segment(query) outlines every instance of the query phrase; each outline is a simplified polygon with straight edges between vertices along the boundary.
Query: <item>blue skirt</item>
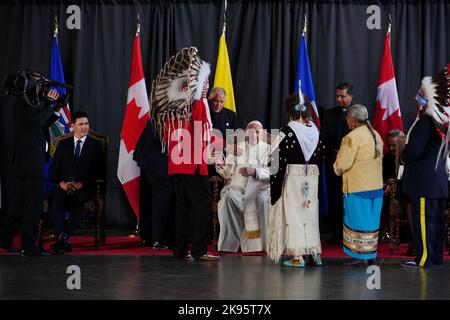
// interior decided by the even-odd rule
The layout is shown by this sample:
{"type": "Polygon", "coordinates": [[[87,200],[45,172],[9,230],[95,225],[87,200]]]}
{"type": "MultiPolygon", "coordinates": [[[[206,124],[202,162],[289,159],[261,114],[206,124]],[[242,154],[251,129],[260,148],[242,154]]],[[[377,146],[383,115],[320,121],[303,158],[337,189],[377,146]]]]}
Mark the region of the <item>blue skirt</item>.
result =
{"type": "Polygon", "coordinates": [[[344,210],[343,243],[343,251],[348,255],[354,258],[366,260],[376,258],[380,220],[383,198],[383,189],[364,192],[350,193],[343,197],[344,210]]]}

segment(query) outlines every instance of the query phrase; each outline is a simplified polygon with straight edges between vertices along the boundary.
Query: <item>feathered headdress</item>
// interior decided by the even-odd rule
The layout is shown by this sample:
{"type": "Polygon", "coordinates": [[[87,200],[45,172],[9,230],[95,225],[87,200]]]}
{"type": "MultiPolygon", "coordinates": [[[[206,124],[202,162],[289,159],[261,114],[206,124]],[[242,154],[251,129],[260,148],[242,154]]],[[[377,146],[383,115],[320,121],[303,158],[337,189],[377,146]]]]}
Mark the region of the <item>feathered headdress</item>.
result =
{"type": "Polygon", "coordinates": [[[298,92],[299,98],[299,102],[295,105],[294,109],[297,111],[301,111],[303,112],[307,110],[307,108],[305,104],[305,101],[304,96],[301,89],[301,80],[299,80],[298,92]]]}
{"type": "Polygon", "coordinates": [[[448,143],[450,140],[450,130],[448,130],[450,118],[450,62],[436,75],[433,77],[424,77],[421,82],[421,87],[416,97],[416,99],[420,106],[420,112],[425,113],[431,116],[436,126],[437,132],[441,138],[442,142],[438,157],[440,157],[442,150],[446,150],[444,154],[448,155],[448,143]]]}
{"type": "Polygon", "coordinates": [[[150,113],[152,122],[159,135],[163,148],[163,152],[167,150],[167,140],[174,125],[175,121],[190,120],[191,112],[191,107],[194,100],[201,99],[205,92],[205,84],[207,83],[210,72],[210,64],[202,60],[198,54],[197,48],[193,47],[183,49],[175,55],[170,58],[156,78],[152,83],[150,98],[150,113]]]}

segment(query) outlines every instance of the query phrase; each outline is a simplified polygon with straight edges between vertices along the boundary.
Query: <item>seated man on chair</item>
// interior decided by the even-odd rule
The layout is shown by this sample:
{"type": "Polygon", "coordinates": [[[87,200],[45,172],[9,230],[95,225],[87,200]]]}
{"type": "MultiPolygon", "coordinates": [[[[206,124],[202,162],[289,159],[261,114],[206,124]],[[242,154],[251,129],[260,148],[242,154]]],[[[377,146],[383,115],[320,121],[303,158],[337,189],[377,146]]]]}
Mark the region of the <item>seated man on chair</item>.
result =
{"type": "Polygon", "coordinates": [[[241,252],[253,252],[265,250],[266,234],[266,224],[268,213],[268,206],[270,194],[269,181],[270,176],[267,161],[270,150],[270,145],[263,141],[263,127],[259,121],[252,121],[247,126],[245,134],[245,141],[238,143],[237,148],[241,150],[236,156],[233,151],[227,155],[225,161],[219,158],[216,162],[216,171],[227,181],[221,193],[221,199],[218,205],[218,215],[220,227],[218,246],[219,251],[237,252],[241,247],[241,252]]]}
{"type": "Polygon", "coordinates": [[[89,122],[87,114],[81,111],[77,111],[72,116],[72,121],[73,137],[62,139],[57,146],[50,170],[50,179],[54,184],[51,195],[51,212],[54,229],[58,236],[57,241],[51,246],[56,253],[71,252],[71,244],[69,240],[69,236],[74,234],[79,222],[84,204],[95,195],[95,183],[98,175],[99,161],[101,158],[101,143],[94,139],[88,136],[89,130],[89,122]],[[68,207],[70,214],[67,228],[66,229],[64,213],[68,207]]]}

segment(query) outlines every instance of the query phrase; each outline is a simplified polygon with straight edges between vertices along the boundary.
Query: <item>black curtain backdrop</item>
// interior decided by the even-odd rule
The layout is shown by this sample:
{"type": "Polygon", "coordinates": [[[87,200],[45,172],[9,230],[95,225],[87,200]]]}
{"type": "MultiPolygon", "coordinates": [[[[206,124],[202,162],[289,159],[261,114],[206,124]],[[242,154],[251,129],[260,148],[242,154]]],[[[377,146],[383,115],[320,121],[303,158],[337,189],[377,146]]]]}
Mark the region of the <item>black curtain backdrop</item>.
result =
{"type": "MultiPolygon", "coordinates": [[[[260,120],[267,128],[278,128],[287,121],[282,102],[293,89],[298,47],[305,13],[308,18],[307,43],[318,105],[324,110],[335,106],[335,87],[338,82],[347,81],[355,85],[354,101],[367,105],[371,113],[374,109],[381,58],[389,13],[392,17],[392,35],[391,46],[402,114],[406,130],[411,125],[416,113],[414,97],[421,78],[426,75],[433,75],[450,60],[450,4],[444,1],[261,1],[229,0],[227,14],[227,39],[239,121],[241,126],[254,119],[260,120]],[[381,13],[381,30],[370,30],[366,27],[367,7],[372,4],[380,5],[381,13]]],[[[0,78],[27,65],[49,74],[54,14],[60,22],[59,43],[66,82],[75,85],[71,106],[72,110],[84,110],[89,114],[92,128],[110,137],[108,168],[107,225],[129,228],[135,226],[135,219],[116,176],[120,133],[125,108],[133,39],[135,32],[137,13],[141,21],[141,46],[148,93],[152,81],[168,58],[183,47],[196,46],[204,60],[212,63],[212,84],[223,20],[224,1],[141,1],[8,1],[0,5],[0,78]],[[68,15],[65,10],[72,3],[81,7],[81,30],[69,30],[65,26],[68,15]]],[[[11,168],[9,164],[14,143],[12,98],[6,96],[0,93],[1,148],[2,210],[8,205],[11,168]]]]}

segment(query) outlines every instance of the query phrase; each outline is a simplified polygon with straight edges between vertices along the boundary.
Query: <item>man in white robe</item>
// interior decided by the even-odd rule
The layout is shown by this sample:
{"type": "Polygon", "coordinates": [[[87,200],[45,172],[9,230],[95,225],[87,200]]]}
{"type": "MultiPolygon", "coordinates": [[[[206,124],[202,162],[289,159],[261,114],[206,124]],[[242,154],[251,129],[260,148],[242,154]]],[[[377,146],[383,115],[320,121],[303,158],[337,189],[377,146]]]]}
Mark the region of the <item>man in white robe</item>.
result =
{"type": "Polygon", "coordinates": [[[266,228],[268,216],[270,197],[270,175],[268,165],[268,156],[271,146],[264,141],[264,131],[260,121],[252,121],[247,125],[245,141],[237,144],[236,152],[231,152],[227,155],[225,161],[216,159],[216,170],[225,180],[225,186],[221,192],[221,199],[218,205],[218,215],[220,227],[218,246],[218,251],[237,252],[241,247],[241,252],[256,252],[265,250],[266,236],[266,228]]]}

